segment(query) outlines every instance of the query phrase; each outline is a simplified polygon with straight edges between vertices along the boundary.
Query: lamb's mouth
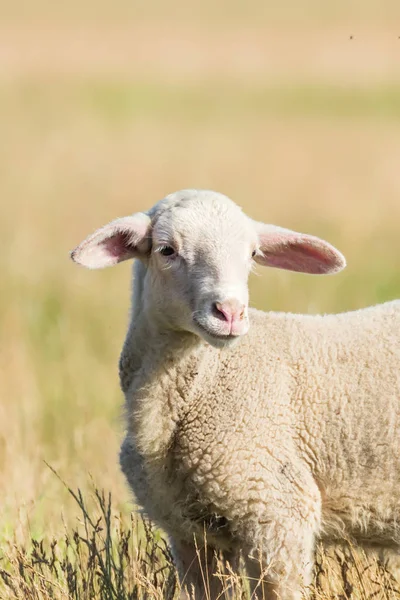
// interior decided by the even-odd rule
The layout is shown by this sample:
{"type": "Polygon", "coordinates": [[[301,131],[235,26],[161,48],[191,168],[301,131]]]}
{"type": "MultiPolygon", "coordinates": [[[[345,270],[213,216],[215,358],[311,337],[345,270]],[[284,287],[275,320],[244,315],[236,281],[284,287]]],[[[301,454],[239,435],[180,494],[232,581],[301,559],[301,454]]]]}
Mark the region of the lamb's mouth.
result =
{"type": "Polygon", "coordinates": [[[222,341],[231,341],[236,340],[239,336],[231,334],[219,334],[212,332],[207,328],[200,323],[196,318],[192,318],[196,326],[197,327],[206,334],[212,338],[222,341]]]}

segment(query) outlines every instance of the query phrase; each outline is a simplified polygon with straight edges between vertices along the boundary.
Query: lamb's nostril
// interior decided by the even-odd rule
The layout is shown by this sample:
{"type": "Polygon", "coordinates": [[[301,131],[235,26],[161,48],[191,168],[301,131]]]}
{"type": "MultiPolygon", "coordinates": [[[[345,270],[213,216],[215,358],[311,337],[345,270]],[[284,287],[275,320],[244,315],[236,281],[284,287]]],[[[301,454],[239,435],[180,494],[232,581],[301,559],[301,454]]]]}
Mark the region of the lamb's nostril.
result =
{"type": "Polygon", "coordinates": [[[230,313],[229,307],[225,306],[222,303],[216,302],[214,303],[213,304],[213,312],[215,316],[225,321],[230,322],[232,318],[231,311],[230,313]]]}

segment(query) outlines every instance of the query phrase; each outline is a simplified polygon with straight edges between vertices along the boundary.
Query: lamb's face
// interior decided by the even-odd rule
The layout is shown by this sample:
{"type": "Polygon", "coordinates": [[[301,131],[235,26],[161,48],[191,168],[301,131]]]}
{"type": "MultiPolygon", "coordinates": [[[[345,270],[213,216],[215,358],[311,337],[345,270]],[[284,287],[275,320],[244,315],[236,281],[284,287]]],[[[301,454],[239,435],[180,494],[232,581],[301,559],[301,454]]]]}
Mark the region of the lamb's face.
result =
{"type": "Polygon", "coordinates": [[[210,193],[204,197],[186,201],[163,212],[154,222],[152,232],[152,245],[145,282],[143,300],[152,306],[152,311],[172,328],[193,332],[214,346],[221,347],[232,343],[248,331],[248,277],[258,245],[257,234],[253,223],[239,208],[225,197],[210,193]]]}
{"type": "Polygon", "coordinates": [[[142,307],[135,312],[145,314],[152,323],[168,329],[192,332],[218,348],[229,345],[248,331],[248,277],[253,261],[262,265],[313,274],[335,273],[345,266],[344,257],[330,244],[316,237],[252,221],[228,198],[215,192],[200,190],[183,190],[165,198],[146,214],[138,213],[109,223],[84,240],[72,253],[73,260],[90,268],[110,266],[130,258],[139,258],[145,267],[141,272],[141,280],[136,282],[141,292],[136,296],[142,307]]]}

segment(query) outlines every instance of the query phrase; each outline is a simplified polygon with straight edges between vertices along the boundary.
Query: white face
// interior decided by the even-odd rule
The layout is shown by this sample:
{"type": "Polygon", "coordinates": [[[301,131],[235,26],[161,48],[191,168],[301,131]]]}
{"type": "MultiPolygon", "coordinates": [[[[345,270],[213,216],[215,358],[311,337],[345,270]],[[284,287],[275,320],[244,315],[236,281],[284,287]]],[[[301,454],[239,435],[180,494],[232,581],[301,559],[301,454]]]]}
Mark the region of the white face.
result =
{"type": "Polygon", "coordinates": [[[313,274],[334,273],[344,268],[345,260],[341,253],[328,243],[316,237],[253,221],[243,213],[239,207],[226,197],[215,192],[202,190],[183,190],[168,196],[147,213],[137,213],[109,223],[85,239],[71,254],[72,260],[90,268],[103,268],[131,258],[142,260],[141,278],[135,282],[139,293],[135,295],[141,311],[156,326],[172,330],[192,332],[216,347],[225,347],[248,332],[248,277],[253,261],[262,265],[313,274]]]}
{"type": "Polygon", "coordinates": [[[149,304],[154,318],[160,318],[171,328],[193,332],[218,348],[230,344],[248,331],[248,279],[257,247],[257,236],[251,221],[232,203],[214,203],[206,200],[202,202],[190,201],[163,212],[153,225],[152,245],[144,287],[143,302],[149,304]]]}

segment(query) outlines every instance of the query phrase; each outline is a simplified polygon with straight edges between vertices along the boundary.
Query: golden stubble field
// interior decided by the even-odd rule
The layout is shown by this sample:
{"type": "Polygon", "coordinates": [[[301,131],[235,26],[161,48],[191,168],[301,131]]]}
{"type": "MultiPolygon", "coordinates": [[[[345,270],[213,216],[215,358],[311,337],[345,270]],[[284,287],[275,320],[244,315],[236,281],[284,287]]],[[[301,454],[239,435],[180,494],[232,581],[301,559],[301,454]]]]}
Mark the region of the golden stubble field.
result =
{"type": "Polygon", "coordinates": [[[0,8],[0,285],[0,537],[27,545],[30,538],[61,537],[81,514],[73,498],[45,463],[49,463],[73,489],[81,488],[92,508],[93,485],[112,494],[115,511],[128,520],[132,505],[116,460],[122,434],[121,403],[116,366],[127,320],[130,270],[127,264],[102,272],[86,272],[69,261],[68,251],[92,230],[115,217],[146,208],[171,191],[185,187],[213,188],[228,194],[256,218],[326,237],[346,254],[349,268],[334,278],[315,278],[275,271],[261,273],[251,281],[253,305],[266,309],[313,312],[349,310],[400,296],[400,48],[399,9],[396,2],[337,3],[324,9],[312,0],[300,6],[293,1],[269,7],[262,2],[201,3],[119,2],[112,3],[18,3],[0,8]]]}

